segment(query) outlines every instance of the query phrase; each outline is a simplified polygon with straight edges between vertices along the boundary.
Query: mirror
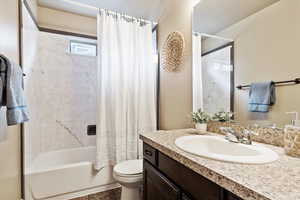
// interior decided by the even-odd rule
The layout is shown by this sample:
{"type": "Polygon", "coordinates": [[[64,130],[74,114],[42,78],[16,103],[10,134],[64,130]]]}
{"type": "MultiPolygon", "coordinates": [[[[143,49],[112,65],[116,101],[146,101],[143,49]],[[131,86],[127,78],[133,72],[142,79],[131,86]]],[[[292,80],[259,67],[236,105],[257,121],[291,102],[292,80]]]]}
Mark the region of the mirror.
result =
{"type": "Polygon", "coordinates": [[[216,113],[222,111],[233,112],[234,108],[233,106],[234,90],[233,91],[234,83],[234,44],[232,40],[220,37],[194,32],[193,35],[193,44],[195,48],[193,52],[194,60],[195,75],[194,79],[198,82],[199,88],[195,92],[197,97],[194,101],[198,103],[194,105],[194,111],[200,108],[204,111],[208,113],[216,113]]]}
{"type": "Polygon", "coordinates": [[[300,86],[295,79],[300,78],[299,66],[300,26],[299,20],[300,16],[300,5],[298,1],[282,0],[253,0],[249,1],[231,0],[224,1],[214,0],[202,0],[194,7],[193,15],[193,111],[201,108],[206,112],[213,114],[219,111],[234,111],[235,121],[241,124],[256,124],[264,126],[282,126],[291,124],[291,120],[295,119],[293,115],[287,115],[286,112],[300,112],[300,86]],[[268,101],[266,110],[250,109],[253,104],[262,105],[263,103],[253,102],[253,91],[250,96],[250,86],[254,83],[267,83],[272,81],[279,84],[274,84],[276,101],[273,105],[268,101]],[[238,89],[238,85],[247,86],[238,89]]]}

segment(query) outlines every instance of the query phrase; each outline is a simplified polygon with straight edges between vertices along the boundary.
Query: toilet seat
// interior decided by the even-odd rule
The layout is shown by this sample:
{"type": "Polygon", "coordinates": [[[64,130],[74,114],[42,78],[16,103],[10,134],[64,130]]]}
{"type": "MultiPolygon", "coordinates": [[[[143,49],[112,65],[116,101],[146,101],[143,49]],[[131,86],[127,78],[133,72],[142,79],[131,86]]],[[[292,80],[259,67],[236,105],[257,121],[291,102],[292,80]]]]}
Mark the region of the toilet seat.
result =
{"type": "Polygon", "coordinates": [[[130,160],[122,162],[116,165],[113,170],[115,174],[115,175],[123,177],[138,177],[142,176],[143,168],[143,162],[140,158],[140,160],[130,160]]]}

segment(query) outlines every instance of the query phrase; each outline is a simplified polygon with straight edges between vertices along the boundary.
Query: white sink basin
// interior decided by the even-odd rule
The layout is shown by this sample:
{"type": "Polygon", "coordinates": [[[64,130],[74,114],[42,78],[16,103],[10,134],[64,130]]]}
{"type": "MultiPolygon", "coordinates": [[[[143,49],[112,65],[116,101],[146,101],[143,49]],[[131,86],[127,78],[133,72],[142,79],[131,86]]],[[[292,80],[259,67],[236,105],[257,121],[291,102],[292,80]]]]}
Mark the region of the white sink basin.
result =
{"type": "Polygon", "coordinates": [[[185,151],[196,155],[217,160],[236,163],[249,164],[262,164],[271,162],[276,161],[278,157],[277,153],[267,148],[262,146],[258,146],[257,144],[248,145],[230,142],[222,138],[214,136],[203,136],[198,135],[194,136],[185,136],[178,138],[175,142],[176,146],[185,151]]]}

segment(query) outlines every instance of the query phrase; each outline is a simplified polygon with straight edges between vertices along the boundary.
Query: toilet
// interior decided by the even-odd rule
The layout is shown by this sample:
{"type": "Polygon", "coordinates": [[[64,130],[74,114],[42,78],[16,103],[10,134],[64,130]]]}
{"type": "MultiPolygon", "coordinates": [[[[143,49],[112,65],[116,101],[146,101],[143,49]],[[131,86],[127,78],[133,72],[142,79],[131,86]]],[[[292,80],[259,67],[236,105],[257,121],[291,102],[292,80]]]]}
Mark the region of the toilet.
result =
{"type": "Polygon", "coordinates": [[[140,160],[130,160],[122,162],[116,165],[115,166],[113,170],[113,176],[116,181],[122,186],[121,200],[141,200],[141,194],[140,189],[142,185],[143,175],[143,161],[142,159],[140,160]]]}

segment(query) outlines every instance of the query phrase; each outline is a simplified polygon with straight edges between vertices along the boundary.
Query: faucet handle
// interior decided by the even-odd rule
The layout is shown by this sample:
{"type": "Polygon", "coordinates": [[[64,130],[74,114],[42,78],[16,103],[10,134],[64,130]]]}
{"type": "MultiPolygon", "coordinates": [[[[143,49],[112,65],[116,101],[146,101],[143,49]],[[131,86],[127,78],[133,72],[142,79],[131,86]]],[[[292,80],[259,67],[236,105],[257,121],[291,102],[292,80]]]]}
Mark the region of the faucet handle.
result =
{"type": "Polygon", "coordinates": [[[248,129],[244,129],[243,132],[243,134],[248,135],[259,135],[259,133],[248,129]]]}
{"type": "Polygon", "coordinates": [[[255,135],[260,135],[256,132],[248,129],[244,129],[243,132],[244,137],[242,139],[242,143],[245,144],[251,145],[252,143],[252,136],[255,135]]]}
{"type": "Polygon", "coordinates": [[[229,133],[233,134],[234,133],[234,129],[231,127],[221,127],[219,128],[221,132],[225,134],[229,133]]]}
{"type": "Polygon", "coordinates": [[[224,135],[225,135],[225,139],[231,142],[237,143],[239,142],[239,138],[236,133],[234,129],[231,127],[221,127],[219,128],[224,135]]]}
{"type": "Polygon", "coordinates": [[[225,136],[225,139],[231,142],[238,143],[239,143],[240,139],[235,135],[229,132],[227,132],[225,136]]]}

